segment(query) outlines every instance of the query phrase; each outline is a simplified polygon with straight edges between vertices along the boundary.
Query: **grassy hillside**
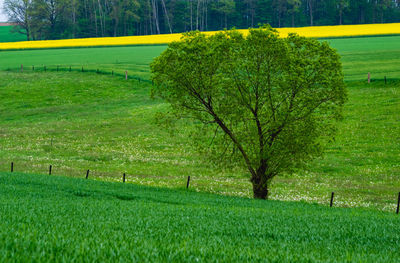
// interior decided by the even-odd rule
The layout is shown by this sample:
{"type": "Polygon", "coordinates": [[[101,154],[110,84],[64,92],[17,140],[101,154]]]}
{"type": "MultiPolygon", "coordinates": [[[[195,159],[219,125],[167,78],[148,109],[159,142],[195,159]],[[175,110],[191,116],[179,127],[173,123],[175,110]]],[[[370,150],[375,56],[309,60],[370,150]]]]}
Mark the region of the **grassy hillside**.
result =
{"type": "MultiPolygon", "coordinates": [[[[207,163],[188,146],[189,132],[183,125],[174,136],[155,124],[155,113],[166,110],[166,105],[159,101],[149,99],[149,83],[90,73],[68,72],[12,73],[2,72],[0,78],[0,171],[8,171],[11,160],[15,162],[15,170],[24,172],[45,173],[51,163],[55,174],[83,177],[87,169],[92,170],[91,175],[108,180],[120,180],[122,173],[127,172],[129,182],[159,186],[180,187],[185,184],[185,177],[191,174],[193,190],[251,197],[251,188],[246,171],[218,171],[207,163]]],[[[364,82],[348,82],[349,100],[336,142],[328,149],[325,159],[317,160],[311,164],[307,172],[278,177],[275,181],[271,193],[272,199],[289,200],[303,200],[327,204],[330,191],[336,191],[336,206],[371,206],[393,211],[395,207],[396,195],[400,188],[399,168],[400,130],[399,122],[400,98],[400,81],[390,81],[386,84],[375,81],[369,85],[364,82]]]]}
{"type": "MultiPolygon", "coordinates": [[[[183,127],[173,136],[155,124],[155,114],[166,109],[166,105],[159,101],[149,99],[149,82],[126,81],[121,77],[78,72],[84,66],[85,71],[99,69],[103,72],[123,74],[126,69],[132,75],[149,80],[149,62],[164,50],[166,46],[138,46],[136,47],[64,49],[0,52],[0,69],[18,69],[24,63],[24,72],[0,72],[0,171],[8,171],[11,160],[15,162],[17,171],[45,173],[49,164],[53,165],[55,174],[82,176],[88,168],[94,177],[110,180],[119,180],[122,173],[127,171],[130,182],[160,186],[179,187],[184,184],[186,176],[191,175],[193,179],[193,188],[198,191],[205,191],[232,195],[251,196],[251,190],[246,171],[220,171],[205,162],[188,144],[189,131],[183,127]],[[71,64],[73,72],[54,72],[57,64],[67,69],[71,64]],[[47,72],[43,72],[43,65],[47,65],[47,72]],[[33,73],[31,65],[36,65],[33,73]]],[[[271,198],[283,200],[302,200],[327,204],[330,191],[336,191],[336,205],[347,206],[371,206],[393,211],[397,193],[400,188],[400,134],[400,97],[400,82],[396,80],[400,74],[400,36],[367,38],[335,39],[329,41],[342,54],[345,76],[349,90],[349,99],[336,141],[330,146],[325,157],[312,163],[307,171],[281,176],[274,181],[271,198]],[[373,81],[369,86],[365,81],[367,72],[371,72],[373,81]],[[388,84],[383,83],[383,76],[388,76],[388,84]]]]}
{"type": "MultiPolygon", "coordinates": [[[[67,67],[71,66],[77,70],[84,66],[85,69],[99,70],[110,72],[113,70],[121,74],[127,69],[130,74],[145,78],[149,78],[149,63],[164,50],[167,46],[132,46],[130,47],[88,48],[66,49],[38,50],[16,51],[6,51],[0,52],[0,69],[4,70],[8,68],[18,69],[22,63],[28,70],[34,65],[37,70],[43,69],[43,65],[55,69],[56,65],[67,67]]],[[[367,78],[367,73],[370,72],[373,79],[383,79],[385,75],[389,78],[400,78],[400,36],[394,36],[390,37],[374,37],[356,38],[336,39],[328,40],[332,46],[338,50],[342,57],[342,59],[346,80],[363,80],[367,78]]]]}
{"type": "Polygon", "coordinates": [[[12,32],[11,33],[12,26],[0,26],[0,42],[9,42],[24,41],[26,40],[26,36],[18,33],[12,32]]]}
{"type": "Polygon", "coordinates": [[[397,262],[400,255],[398,248],[400,225],[397,215],[356,209],[328,208],[310,204],[273,201],[268,202],[195,193],[191,191],[158,189],[119,183],[110,183],[71,178],[13,173],[0,173],[0,262],[62,262],[128,262],[306,262],[397,262]]]}

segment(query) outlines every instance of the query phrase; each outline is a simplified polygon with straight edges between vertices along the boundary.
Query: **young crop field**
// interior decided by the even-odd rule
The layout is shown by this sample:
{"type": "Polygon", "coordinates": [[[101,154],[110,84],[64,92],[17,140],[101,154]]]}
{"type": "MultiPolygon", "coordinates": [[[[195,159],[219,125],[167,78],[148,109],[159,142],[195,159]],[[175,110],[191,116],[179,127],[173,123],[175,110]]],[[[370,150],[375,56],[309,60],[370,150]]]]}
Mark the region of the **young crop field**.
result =
{"type": "Polygon", "coordinates": [[[0,262],[117,262],[308,262],[399,262],[400,223],[396,214],[360,209],[331,208],[299,202],[263,201],[193,192],[182,189],[172,190],[118,183],[114,183],[55,176],[15,173],[0,173],[0,262]]]}

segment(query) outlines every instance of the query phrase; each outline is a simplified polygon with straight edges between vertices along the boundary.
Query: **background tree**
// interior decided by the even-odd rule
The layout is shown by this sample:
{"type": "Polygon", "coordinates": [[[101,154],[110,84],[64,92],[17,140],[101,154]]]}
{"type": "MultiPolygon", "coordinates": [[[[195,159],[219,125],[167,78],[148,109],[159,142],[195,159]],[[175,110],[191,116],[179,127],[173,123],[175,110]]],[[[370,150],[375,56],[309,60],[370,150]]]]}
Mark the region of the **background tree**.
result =
{"type": "Polygon", "coordinates": [[[290,172],[296,167],[300,167],[311,159],[321,154],[325,144],[333,137],[336,121],[340,118],[342,107],[346,99],[346,95],[339,56],[328,44],[290,34],[289,38],[280,38],[276,32],[269,28],[251,29],[250,34],[246,37],[236,31],[228,31],[209,37],[197,32],[186,34],[181,41],[172,43],[151,65],[155,86],[152,92],[168,101],[177,116],[190,118],[201,122],[206,133],[213,146],[211,147],[214,154],[218,154],[230,152],[229,162],[246,167],[249,173],[253,188],[254,197],[264,199],[268,197],[268,188],[272,179],[279,174],[290,172]]]}
{"type": "Polygon", "coordinates": [[[287,12],[287,0],[273,0],[273,2],[272,4],[275,11],[276,9],[276,15],[278,22],[278,27],[281,27],[282,25],[282,21],[281,23],[284,14],[287,12]]]}
{"type": "Polygon", "coordinates": [[[337,7],[339,19],[339,25],[342,25],[343,23],[343,15],[346,9],[348,8],[349,4],[349,0],[337,0],[337,7]]]}
{"type": "Polygon", "coordinates": [[[27,35],[27,40],[31,40],[31,28],[32,16],[31,18],[32,10],[32,0],[5,0],[3,8],[4,8],[5,12],[8,16],[10,21],[18,24],[14,28],[15,31],[19,33],[27,35]]]}
{"type": "Polygon", "coordinates": [[[231,0],[218,0],[213,3],[212,6],[213,11],[215,11],[220,18],[220,27],[223,28],[227,28],[228,26],[228,16],[234,13],[235,11],[235,1],[231,0]]]}
{"type": "Polygon", "coordinates": [[[301,0],[287,0],[288,6],[288,11],[291,16],[291,26],[294,27],[295,25],[295,16],[299,11],[300,6],[301,4],[301,0]]]}

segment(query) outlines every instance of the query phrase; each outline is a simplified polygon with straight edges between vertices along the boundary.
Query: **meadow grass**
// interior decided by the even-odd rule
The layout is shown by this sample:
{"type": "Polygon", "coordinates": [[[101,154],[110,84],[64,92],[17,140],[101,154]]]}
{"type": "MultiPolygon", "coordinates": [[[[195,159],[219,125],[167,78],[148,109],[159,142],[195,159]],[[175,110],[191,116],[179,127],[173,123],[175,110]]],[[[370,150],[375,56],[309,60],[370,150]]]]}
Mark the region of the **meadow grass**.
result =
{"type": "Polygon", "coordinates": [[[182,189],[172,190],[128,184],[104,182],[56,176],[15,173],[0,173],[0,262],[7,262],[171,262],[393,262],[398,262],[400,252],[398,248],[400,224],[396,214],[360,209],[331,208],[299,202],[264,201],[199,193],[182,189]]]}
{"type": "MultiPolygon", "coordinates": [[[[218,170],[190,147],[190,129],[183,123],[172,133],[157,126],[155,119],[157,113],[167,110],[167,105],[161,101],[150,99],[150,88],[148,83],[91,73],[67,72],[2,72],[0,87],[0,171],[9,171],[11,161],[15,162],[15,171],[47,174],[48,165],[53,165],[53,174],[83,177],[87,169],[91,169],[91,177],[103,180],[120,181],[123,173],[127,173],[129,183],[178,188],[185,185],[187,175],[192,177],[191,188],[195,191],[203,191],[221,194],[251,197],[251,187],[246,170],[218,170]]],[[[347,82],[349,93],[349,101],[346,106],[344,120],[339,125],[339,135],[327,150],[325,157],[312,162],[308,168],[295,174],[278,176],[273,182],[270,198],[282,200],[299,200],[328,204],[330,191],[336,191],[335,205],[348,207],[361,206],[394,211],[396,203],[396,195],[400,188],[400,154],[399,99],[400,81],[389,80],[386,86],[383,81],[363,82],[347,82]]]]}
{"type": "Polygon", "coordinates": [[[15,32],[11,32],[12,28],[12,26],[0,26],[0,42],[13,42],[22,41],[26,40],[26,36],[15,32]]]}
{"type": "MultiPolygon", "coordinates": [[[[149,63],[164,50],[166,46],[161,45],[157,46],[104,47],[100,48],[51,49],[37,50],[11,51],[0,51],[0,70],[13,69],[19,69],[22,63],[26,70],[31,70],[33,65],[38,70],[43,70],[45,64],[49,70],[55,70],[57,65],[61,67],[65,70],[70,66],[75,70],[81,70],[82,66],[87,70],[94,71],[98,69],[109,74],[113,71],[119,74],[123,74],[127,70],[129,75],[136,76],[145,79],[150,79],[149,68],[149,63]]],[[[327,39],[333,48],[337,49],[342,58],[343,67],[346,80],[362,80],[367,79],[368,72],[370,71],[372,79],[382,79],[386,76],[387,78],[396,79],[400,78],[400,36],[388,36],[384,37],[370,37],[338,39],[327,39]]]]}

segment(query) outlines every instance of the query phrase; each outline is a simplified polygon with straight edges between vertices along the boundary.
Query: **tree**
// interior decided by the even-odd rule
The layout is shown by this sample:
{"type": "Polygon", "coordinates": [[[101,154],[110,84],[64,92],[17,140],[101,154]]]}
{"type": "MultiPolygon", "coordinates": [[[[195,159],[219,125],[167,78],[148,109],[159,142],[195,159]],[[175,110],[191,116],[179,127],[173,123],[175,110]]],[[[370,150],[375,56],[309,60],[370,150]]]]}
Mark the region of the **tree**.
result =
{"type": "Polygon", "coordinates": [[[309,15],[310,22],[310,26],[314,26],[314,0],[307,0],[307,7],[309,15]]]}
{"type": "Polygon", "coordinates": [[[16,32],[27,35],[27,41],[31,40],[31,20],[32,4],[32,0],[4,0],[4,8],[5,12],[8,16],[10,21],[18,24],[14,28],[16,32]]]}
{"type": "Polygon", "coordinates": [[[281,25],[282,15],[286,13],[287,11],[287,1],[285,0],[273,0],[272,7],[273,5],[274,10],[276,10],[276,14],[278,19],[278,23],[277,26],[280,27],[281,27],[281,25]]]}
{"type": "Polygon", "coordinates": [[[32,7],[32,34],[34,34],[36,39],[55,39],[64,37],[69,37],[68,31],[72,31],[70,26],[69,9],[71,6],[70,1],[64,0],[34,0],[32,7]]]}
{"type": "Polygon", "coordinates": [[[290,172],[322,153],[324,146],[333,138],[336,122],[341,116],[342,107],[346,99],[346,94],[339,56],[326,42],[321,43],[316,40],[297,36],[293,34],[286,38],[280,38],[277,32],[269,28],[251,29],[247,37],[236,31],[225,31],[209,37],[199,32],[186,33],[179,42],[174,42],[158,57],[150,64],[155,85],[152,90],[152,95],[164,98],[171,106],[177,116],[191,118],[202,123],[207,135],[212,143],[212,153],[219,154],[230,150],[229,162],[245,167],[249,172],[255,198],[266,199],[268,195],[268,188],[272,179],[279,174],[290,172]]]}
{"type": "Polygon", "coordinates": [[[228,26],[228,16],[235,12],[235,1],[231,0],[220,0],[213,3],[212,8],[216,13],[220,15],[221,23],[221,27],[227,28],[228,26]],[[222,23],[222,18],[224,19],[224,23],[222,23]]]}
{"type": "Polygon", "coordinates": [[[299,12],[299,8],[301,4],[301,0],[287,0],[288,6],[290,7],[289,10],[288,10],[291,15],[291,26],[294,27],[295,25],[295,20],[294,22],[295,16],[295,14],[299,12]]]}
{"type": "Polygon", "coordinates": [[[339,25],[342,25],[343,23],[343,14],[345,10],[349,7],[349,0],[337,0],[337,9],[339,13],[339,25]]]}
{"type": "Polygon", "coordinates": [[[378,8],[380,15],[380,23],[383,23],[384,21],[384,12],[391,8],[392,4],[393,6],[393,1],[391,0],[378,0],[377,3],[378,8]]]}

